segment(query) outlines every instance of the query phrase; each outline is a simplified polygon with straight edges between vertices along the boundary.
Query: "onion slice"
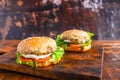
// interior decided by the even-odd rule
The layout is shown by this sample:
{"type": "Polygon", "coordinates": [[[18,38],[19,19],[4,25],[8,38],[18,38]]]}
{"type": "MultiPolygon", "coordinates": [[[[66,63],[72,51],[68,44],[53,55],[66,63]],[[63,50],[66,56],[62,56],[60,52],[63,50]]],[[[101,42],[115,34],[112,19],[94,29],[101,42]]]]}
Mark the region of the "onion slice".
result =
{"type": "Polygon", "coordinates": [[[28,58],[41,59],[42,57],[42,59],[47,57],[51,55],[51,53],[44,55],[37,56],[39,55],[31,54],[29,54],[25,55],[27,54],[22,54],[23,57],[28,58]]]}

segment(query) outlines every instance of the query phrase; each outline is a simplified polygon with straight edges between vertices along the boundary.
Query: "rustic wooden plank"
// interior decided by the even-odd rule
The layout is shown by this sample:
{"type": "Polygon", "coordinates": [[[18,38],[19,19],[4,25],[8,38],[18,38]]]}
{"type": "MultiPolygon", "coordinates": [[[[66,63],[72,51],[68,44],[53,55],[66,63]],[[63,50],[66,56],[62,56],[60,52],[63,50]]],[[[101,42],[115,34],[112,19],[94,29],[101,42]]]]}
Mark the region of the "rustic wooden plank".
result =
{"type": "Polygon", "coordinates": [[[117,46],[113,45],[114,46],[104,47],[104,52],[105,52],[104,56],[105,54],[104,60],[105,58],[104,63],[104,67],[107,73],[110,78],[109,80],[119,80],[120,78],[120,72],[118,70],[120,67],[120,48],[117,44],[117,46]]]}
{"type": "Polygon", "coordinates": [[[16,49],[17,48],[6,46],[2,46],[2,48],[0,48],[0,53],[6,53],[16,49]]]}
{"type": "Polygon", "coordinates": [[[100,46],[103,47],[116,45],[114,46],[120,46],[120,40],[95,40],[91,43],[94,43],[91,45],[96,46],[100,46]]]}
{"type": "Polygon", "coordinates": [[[0,54],[1,54],[5,53],[10,52],[16,49],[17,44],[21,41],[19,40],[2,40],[4,41],[0,41],[0,54]]]}
{"type": "Polygon", "coordinates": [[[100,49],[95,47],[95,48],[93,47],[90,51],[83,53],[74,53],[66,52],[59,64],[53,65],[43,68],[32,68],[27,66],[21,65],[16,64],[15,60],[16,58],[16,51],[7,53],[0,56],[0,69],[11,70],[11,71],[15,71],[28,74],[38,76],[49,78],[56,79],[64,80],[68,79],[73,80],[100,80],[101,70],[101,56],[102,54],[100,49]]]}
{"type": "Polygon", "coordinates": [[[106,68],[105,70],[105,66],[103,70],[102,79],[100,80],[111,80],[110,76],[108,74],[106,68]]]}
{"type": "Polygon", "coordinates": [[[0,69],[0,80],[51,80],[51,79],[40,77],[29,75],[25,74],[12,71],[4,70],[0,69]]]}
{"type": "MultiPolygon", "coordinates": [[[[95,40],[95,42],[94,40],[92,44],[95,48],[96,47],[100,46],[102,48],[103,47],[107,47],[106,51],[105,56],[106,57],[104,61],[106,62],[104,63],[110,63],[110,65],[113,65],[115,68],[116,71],[118,71],[117,74],[118,75],[120,74],[119,71],[120,70],[116,70],[119,69],[119,65],[118,64],[116,69],[116,65],[115,65],[112,63],[111,63],[110,59],[111,59],[110,55],[111,57],[111,52],[109,48],[117,45],[118,47],[120,44],[120,40],[95,40]],[[110,56],[107,56],[108,55],[110,56]]],[[[9,45],[9,47],[13,47],[16,48],[17,44],[21,41],[19,40],[9,40],[1,41],[0,39],[0,46],[5,46],[9,45]]],[[[110,67],[111,66],[108,66],[106,65],[108,64],[104,65],[104,69],[105,67],[103,75],[103,80],[112,80],[111,77],[112,75],[113,77],[114,73],[115,73],[117,72],[113,72],[110,76],[111,71],[109,74],[109,71],[108,71],[110,67]]],[[[116,76],[118,80],[119,80],[120,77],[118,77],[120,76],[116,76]]],[[[90,58],[89,56],[89,60],[92,60],[94,58],[90,58]]],[[[98,54],[94,54],[94,57],[96,55],[97,57],[98,54]]],[[[120,63],[118,62],[116,63],[116,61],[114,61],[117,65],[117,63],[120,63]]],[[[5,47],[0,47],[0,48],[4,48],[5,47]]],[[[112,72],[112,69],[111,70],[112,72]]]]}

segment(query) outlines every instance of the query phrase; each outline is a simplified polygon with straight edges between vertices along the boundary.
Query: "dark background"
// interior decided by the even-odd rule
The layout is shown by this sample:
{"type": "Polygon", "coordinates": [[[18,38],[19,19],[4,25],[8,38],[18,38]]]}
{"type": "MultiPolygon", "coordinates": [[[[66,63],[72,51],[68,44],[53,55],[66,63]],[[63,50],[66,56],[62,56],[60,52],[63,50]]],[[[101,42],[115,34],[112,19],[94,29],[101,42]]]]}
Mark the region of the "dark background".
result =
{"type": "MultiPolygon", "coordinates": [[[[96,11],[92,11],[91,8],[85,8],[82,4],[81,2],[85,0],[62,0],[62,3],[59,5],[53,4],[52,0],[45,3],[41,2],[44,0],[0,0],[0,39],[3,40],[23,39],[32,36],[51,36],[49,37],[55,38],[57,34],[59,34],[64,31],[70,29],[80,29],[85,30],[91,32],[92,32],[96,35],[93,38],[93,39],[98,40],[113,40],[120,39],[120,0],[102,0],[102,8],[99,8],[97,12],[96,11]]],[[[90,0],[92,1],[94,0],[90,0]]]]}

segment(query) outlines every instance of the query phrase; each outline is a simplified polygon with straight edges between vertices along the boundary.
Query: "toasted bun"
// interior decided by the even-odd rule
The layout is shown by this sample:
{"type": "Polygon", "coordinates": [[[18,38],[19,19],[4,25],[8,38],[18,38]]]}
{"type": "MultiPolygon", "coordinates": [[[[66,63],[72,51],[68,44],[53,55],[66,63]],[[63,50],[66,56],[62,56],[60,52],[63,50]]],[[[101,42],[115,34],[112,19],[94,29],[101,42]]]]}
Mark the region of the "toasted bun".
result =
{"type": "Polygon", "coordinates": [[[52,62],[48,61],[45,62],[39,63],[38,64],[37,68],[38,67],[45,67],[50,65],[53,64],[52,62]]]}
{"type": "Polygon", "coordinates": [[[74,43],[74,42],[79,41],[77,42],[81,41],[81,38],[83,40],[84,39],[88,40],[89,36],[90,35],[86,34],[88,33],[82,30],[66,30],[68,31],[64,31],[63,34],[62,32],[60,37],[62,41],[63,40],[69,40],[74,43]]]}
{"type": "Polygon", "coordinates": [[[50,53],[55,51],[57,47],[55,40],[51,39],[53,38],[45,37],[30,37],[28,38],[23,40],[18,44],[17,51],[18,51],[22,54],[28,54],[26,53],[35,54],[39,54],[37,55],[41,54],[45,54],[50,53]]]}
{"type": "MultiPolygon", "coordinates": [[[[45,67],[53,64],[53,63],[49,61],[45,61],[47,62],[38,63],[38,66],[36,67],[45,67]]],[[[57,61],[56,64],[60,62],[58,61],[57,61]]]]}
{"type": "Polygon", "coordinates": [[[82,47],[74,48],[73,48],[69,46],[67,48],[63,48],[66,50],[64,51],[76,52],[85,52],[91,49],[91,45],[88,46],[86,46],[83,50],[82,47]]]}

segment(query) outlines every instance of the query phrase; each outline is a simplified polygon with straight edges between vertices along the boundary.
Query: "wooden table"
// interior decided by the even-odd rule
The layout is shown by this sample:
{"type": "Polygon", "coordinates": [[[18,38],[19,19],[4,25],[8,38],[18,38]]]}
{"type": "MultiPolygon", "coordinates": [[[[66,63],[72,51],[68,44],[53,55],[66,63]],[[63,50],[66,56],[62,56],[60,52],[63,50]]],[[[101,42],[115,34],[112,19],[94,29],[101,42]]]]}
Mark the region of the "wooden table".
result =
{"type": "MultiPolygon", "coordinates": [[[[0,69],[0,80],[49,80],[46,78],[33,76],[25,74],[12,71],[4,70],[0,69]]],[[[116,73],[114,68],[117,66],[112,62],[109,62],[109,58],[111,57],[108,57],[112,54],[106,54],[105,52],[104,57],[104,62],[103,66],[104,64],[103,71],[103,80],[119,80],[120,78],[119,74],[118,76],[119,73],[120,75],[119,70],[120,69],[117,69],[118,71],[116,71],[116,73]],[[113,64],[115,65],[112,65],[113,64]]],[[[0,41],[0,55],[4,54],[5,53],[12,52],[10,51],[15,51],[16,49],[17,44],[21,41],[19,40],[3,40],[5,41],[0,41]]],[[[111,41],[109,40],[110,41],[106,40],[107,41],[99,40],[100,41],[96,40],[98,41],[93,41],[94,44],[91,45],[96,46],[98,46],[102,48],[105,47],[109,49],[109,47],[113,46],[114,45],[118,45],[118,46],[120,45],[120,41],[118,40],[111,41]]],[[[119,65],[119,62],[118,63],[119,65]]]]}
{"type": "Polygon", "coordinates": [[[104,40],[100,40],[98,41],[94,41],[94,43],[95,45],[93,46],[99,46],[103,48],[103,53],[104,55],[103,58],[104,56],[103,60],[104,58],[103,65],[103,69],[102,76],[103,74],[102,79],[103,80],[120,80],[120,40],[108,40],[104,41],[106,40],[102,41],[104,40]]]}

